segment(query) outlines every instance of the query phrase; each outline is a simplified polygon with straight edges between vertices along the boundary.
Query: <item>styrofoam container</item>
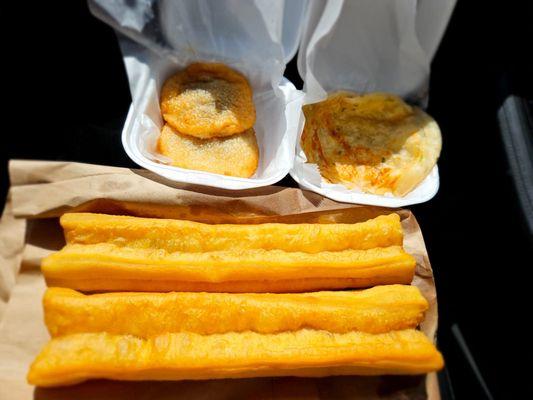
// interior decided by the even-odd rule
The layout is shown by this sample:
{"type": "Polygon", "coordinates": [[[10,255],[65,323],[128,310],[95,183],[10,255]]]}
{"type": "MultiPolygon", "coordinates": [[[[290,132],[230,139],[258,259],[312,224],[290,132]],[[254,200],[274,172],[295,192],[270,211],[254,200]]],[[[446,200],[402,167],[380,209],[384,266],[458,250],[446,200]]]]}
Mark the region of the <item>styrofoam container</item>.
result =
{"type": "Polygon", "coordinates": [[[270,2],[266,0],[240,1],[187,0],[150,2],[109,2],[102,0],[90,1],[91,11],[118,31],[133,100],[122,134],[122,143],[129,157],[139,165],[171,180],[233,190],[246,189],[274,184],[288,174],[293,165],[303,93],[283,76],[285,65],[297,52],[307,0],[270,2]],[[250,178],[234,177],[172,166],[167,158],[157,152],[156,145],[163,123],[159,104],[160,92],[163,83],[170,75],[197,61],[208,62],[222,62],[244,74],[252,86],[257,118],[254,126],[260,154],[257,172],[250,178]]]}
{"type": "MultiPolygon", "coordinates": [[[[314,103],[325,99],[329,93],[341,90],[349,90],[361,93],[368,92],[388,92],[397,94],[411,102],[423,106],[427,103],[430,63],[454,6],[455,0],[410,0],[379,2],[373,0],[341,1],[312,1],[307,13],[298,56],[298,69],[305,82],[304,90],[305,94],[304,104],[314,103]]],[[[391,207],[400,207],[425,202],[435,196],[439,187],[438,166],[434,167],[428,176],[413,190],[403,197],[396,197],[391,194],[377,195],[362,192],[356,189],[349,189],[342,185],[328,183],[321,176],[316,165],[307,163],[306,157],[300,146],[300,137],[305,121],[301,112],[294,164],[290,174],[302,188],[310,190],[337,201],[391,207]]]]}
{"type": "Polygon", "coordinates": [[[340,202],[370,205],[395,208],[426,202],[435,196],[438,191],[439,185],[439,179],[438,168],[436,165],[427,177],[413,190],[403,197],[397,197],[390,195],[376,195],[362,192],[355,189],[349,189],[342,185],[328,183],[321,179],[316,164],[312,164],[297,162],[290,174],[302,188],[313,191],[327,197],[340,202]],[[320,183],[307,181],[309,176],[313,176],[318,177],[320,183]],[[299,168],[306,169],[303,171],[299,168]]]}
{"type": "Polygon", "coordinates": [[[395,93],[424,107],[427,103],[430,64],[456,0],[409,0],[382,2],[371,0],[346,1],[342,0],[166,0],[133,2],[123,1],[89,0],[91,11],[118,31],[133,100],[122,135],[123,145],[128,155],[139,165],[171,180],[227,189],[245,189],[273,184],[281,179],[289,172],[301,187],[342,202],[398,207],[427,201],[437,193],[439,185],[438,166],[412,192],[401,198],[390,195],[373,195],[326,182],[321,178],[316,165],[308,164],[299,144],[304,121],[301,105],[321,101],[331,92],[338,90],[350,90],[358,92],[381,91],[395,93]],[[174,167],[154,149],[163,122],[159,107],[159,92],[164,80],[174,72],[195,61],[221,61],[244,73],[252,85],[257,113],[255,128],[260,150],[260,160],[257,172],[250,178],[239,178],[174,167]],[[298,69],[305,83],[303,93],[282,77],[285,66],[299,48],[298,69]]]}
{"type": "MultiPolygon", "coordinates": [[[[257,123],[254,128],[256,132],[260,154],[258,169],[252,178],[244,178],[227,176],[201,171],[180,168],[164,164],[165,160],[163,156],[149,152],[147,145],[153,148],[161,125],[151,125],[156,117],[152,115],[153,119],[145,119],[152,113],[159,113],[159,109],[148,106],[141,114],[131,105],[122,133],[122,143],[127,154],[135,163],[168,179],[175,181],[233,190],[245,189],[270,185],[277,182],[287,175],[293,164],[293,153],[298,127],[298,121],[303,93],[296,90],[294,85],[284,78],[279,88],[286,108],[281,113],[282,118],[273,123],[286,123],[285,127],[269,130],[268,119],[257,123]],[[148,135],[147,141],[142,135],[148,135]]],[[[258,116],[263,112],[268,116],[268,102],[255,99],[258,116]]]]}

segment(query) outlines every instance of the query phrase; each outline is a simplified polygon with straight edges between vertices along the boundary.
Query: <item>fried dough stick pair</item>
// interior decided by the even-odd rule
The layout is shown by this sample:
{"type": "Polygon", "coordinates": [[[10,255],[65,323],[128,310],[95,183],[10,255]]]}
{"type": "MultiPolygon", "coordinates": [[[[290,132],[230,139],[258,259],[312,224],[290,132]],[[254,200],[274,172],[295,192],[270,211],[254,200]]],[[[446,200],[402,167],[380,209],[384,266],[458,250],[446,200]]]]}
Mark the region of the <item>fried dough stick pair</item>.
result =
{"type": "Polygon", "coordinates": [[[318,376],[350,374],[370,375],[381,374],[418,374],[442,368],[442,356],[422,333],[413,329],[422,319],[428,304],[415,286],[391,285],[354,292],[325,292],[302,294],[121,293],[84,295],[68,289],[52,288],[47,291],[44,302],[46,323],[54,339],[44,348],[31,367],[28,378],[31,383],[41,386],[73,384],[87,379],[100,378],[127,380],[143,380],[235,378],[263,376],[318,376]]]}
{"type": "Polygon", "coordinates": [[[380,284],[410,283],[414,275],[415,259],[401,248],[403,237],[399,216],[395,214],[385,215],[359,224],[305,224],[211,225],[188,221],[139,218],[133,217],[74,213],[64,215],[61,219],[67,242],[66,248],[42,260],[42,270],[49,286],[60,286],[86,291],[187,291],[232,292],[296,292],[354,287],[367,287],[380,284]]]}

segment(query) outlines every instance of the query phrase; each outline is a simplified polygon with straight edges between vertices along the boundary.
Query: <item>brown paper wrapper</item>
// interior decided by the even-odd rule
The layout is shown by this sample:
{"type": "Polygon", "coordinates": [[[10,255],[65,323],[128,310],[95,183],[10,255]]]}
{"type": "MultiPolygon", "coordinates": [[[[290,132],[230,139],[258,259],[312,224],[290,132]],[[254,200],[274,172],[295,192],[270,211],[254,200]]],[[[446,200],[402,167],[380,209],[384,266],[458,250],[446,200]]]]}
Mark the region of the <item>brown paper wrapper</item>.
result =
{"type": "MultiPolygon", "coordinates": [[[[314,193],[297,189],[272,186],[236,192],[174,183],[146,171],[66,162],[31,161],[16,160],[10,163],[11,188],[0,224],[0,399],[26,399],[55,400],[72,399],[129,400],[133,398],[154,399],[333,399],[440,399],[436,375],[363,377],[353,376],[318,378],[271,378],[170,382],[128,382],[92,381],[70,387],[49,389],[35,388],[27,384],[25,377],[30,364],[49,337],[44,325],[41,300],[46,285],[38,267],[42,257],[63,247],[64,241],[57,217],[72,210],[153,217],[180,218],[210,223],[313,222],[320,223],[357,222],[391,211],[383,208],[358,206],[338,203],[314,193]]],[[[405,234],[404,248],[418,260],[414,282],[431,304],[421,328],[428,337],[434,338],[437,326],[436,292],[431,268],[420,229],[414,216],[405,209],[400,213],[405,234]]]]}

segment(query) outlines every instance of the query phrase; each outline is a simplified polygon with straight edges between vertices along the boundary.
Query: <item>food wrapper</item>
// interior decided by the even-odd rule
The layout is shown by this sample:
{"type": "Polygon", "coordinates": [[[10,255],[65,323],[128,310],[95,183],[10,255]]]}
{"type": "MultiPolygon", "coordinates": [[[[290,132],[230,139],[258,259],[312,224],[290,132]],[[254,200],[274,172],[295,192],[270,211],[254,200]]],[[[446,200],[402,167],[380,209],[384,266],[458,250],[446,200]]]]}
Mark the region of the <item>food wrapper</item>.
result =
{"type": "Polygon", "coordinates": [[[437,165],[416,188],[404,197],[368,194],[324,181],[315,164],[307,164],[298,139],[303,127],[302,102],[309,103],[323,100],[328,92],[341,89],[359,91],[382,91],[395,93],[423,107],[427,102],[429,67],[456,0],[410,0],[389,2],[330,0],[258,0],[248,1],[224,0],[158,0],[128,1],[88,0],[93,14],[114,28],[118,33],[133,100],[122,134],[123,146],[130,158],[141,166],[171,180],[214,187],[239,190],[269,185],[281,180],[289,171],[300,186],[338,201],[394,207],[420,203],[430,199],[438,192],[439,178],[437,165]],[[222,62],[244,73],[252,85],[257,112],[256,131],[260,153],[258,170],[251,178],[232,177],[171,166],[168,159],[156,151],[157,138],[163,124],[159,104],[159,93],[164,80],[174,72],[195,61],[215,61],[222,62]],[[304,92],[295,89],[294,85],[282,77],[286,64],[299,49],[298,68],[305,83],[304,92]]]}
{"type": "MultiPolygon", "coordinates": [[[[356,1],[327,0],[310,2],[304,26],[298,58],[298,69],[305,83],[304,89],[305,95],[304,104],[317,102],[326,98],[328,93],[340,90],[348,90],[358,92],[389,92],[399,95],[409,102],[424,107],[427,103],[430,65],[455,4],[455,0],[420,0],[386,1],[360,0],[356,1]]],[[[332,184],[323,180],[316,165],[307,163],[298,138],[294,165],[290,175],[303,187],[338,201],[392,207],[399,207],[428,201],[438,192],[439,177],[437,165],[431,172],[415,189],[403,197],[369,194],[337,184],[332,184]]],[[[300,113],[299,136],[303,130],[304,115],[300,113]]]]}
{"type": "Polygon", "coordinates": [[[118,33],[133,101],[122,133],[123,146],[131,159],[141,166],[171,180],[227,189],[245,189],[273,184],[287,175],[293,164],[299,116],[303,94],[282,76],[286,63],[295,53],[299,42],[301,22],[306,1],[277,1],[263,0],[245,1],[225,0],[135,1],[119,0],[111,2],[104,0],[90,0],[89,5],[93,14],[114,28],[118,33]],[[244,74],[252,86],[257,117],[254,127],[260,153],[258,169],[251,178],[233,177],[171,166],[168,159],[156,151],[157,140],[163,124],[159,103],[159,93],[165,79],[189,64],[198,61],[224,63],[244,74]]]}
{"type": "MultiPolygon", "coordinates": [[[[44,324],[41,300],[46,286],[39,269],[40,259],[65,245],[58,218],[64,212],[72,210],[156,217],[181,218],[211,223],[306,222],[332,223],[339,222],[355,222],[372,218],[388,210],[380,208],[338,203],[312,192],[274,186],[237,192],[175,183],[149,171],[64,162],[34,161],[11,161],[10,166],[11,188],[0,226],[0,398],[15,400],[32,398],[41,400],[144,399],[236,399],[240,398],[269,399],[293,398],[304,399],[439,399],[436,375],[418,376],[390,376],[368,377],[353,376],[318,378],[271,378],[170,382],[128,382],[92,381],[69,387],[44,389],[28,385],[25,378],[29,365],[49,338],[44,324]]],[[[434,338],[437,326],[437,304],[433,275],[420,229],[414,216],[408,210],[400,210],[405,233],[404,248],[418,260],[414,282],[431,304],[421,328],[428,337],[434,338]]]]}

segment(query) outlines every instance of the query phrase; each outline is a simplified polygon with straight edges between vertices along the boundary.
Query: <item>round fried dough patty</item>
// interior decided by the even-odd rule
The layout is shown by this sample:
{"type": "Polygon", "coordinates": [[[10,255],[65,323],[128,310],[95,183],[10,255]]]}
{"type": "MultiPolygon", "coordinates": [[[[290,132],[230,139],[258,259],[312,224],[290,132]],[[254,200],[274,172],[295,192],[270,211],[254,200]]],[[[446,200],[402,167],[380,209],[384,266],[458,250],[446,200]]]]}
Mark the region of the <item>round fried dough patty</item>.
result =
{"type": "Polygon", "coordinates": [[[340,92],[332,95],[322,102],[304,106],[306,120],[301,140],[301,144],[309,162],[316,163],[323,177],[333,183],[340,183],[350,188],[357,188],[365,192],[377,194],[391,193],[396,196],[404,196],[412,190],[428,175],[438,159],[441,148],[441,135],[437,123],[419,108],[409,106],[400,98],[394,95],[382,93],[374,93],[363,95],[347,92],[340,92]]]}
{"type": "Polygon", "coordinates": [[[164,120],[175,129],[182,133],[201,138],[221,137],[236,134],[251,128],[255,124],[256,115],[252,90],[246,78],[238,72],[222,64],[216,63],[194,63],[167,79],[163,85],[161,92],[161,109],[164,120]]]}
{"type": "Polygon", "coordinates": [[[258,166],[259,152],[254,129],[249,129],[242,133],[223,138],[200,139],[180,133],[165,123],[158,141],[158,151],[170,159],[172,165],[179,167],[238,177],[251,177],[255,172],[258,166]]]}

